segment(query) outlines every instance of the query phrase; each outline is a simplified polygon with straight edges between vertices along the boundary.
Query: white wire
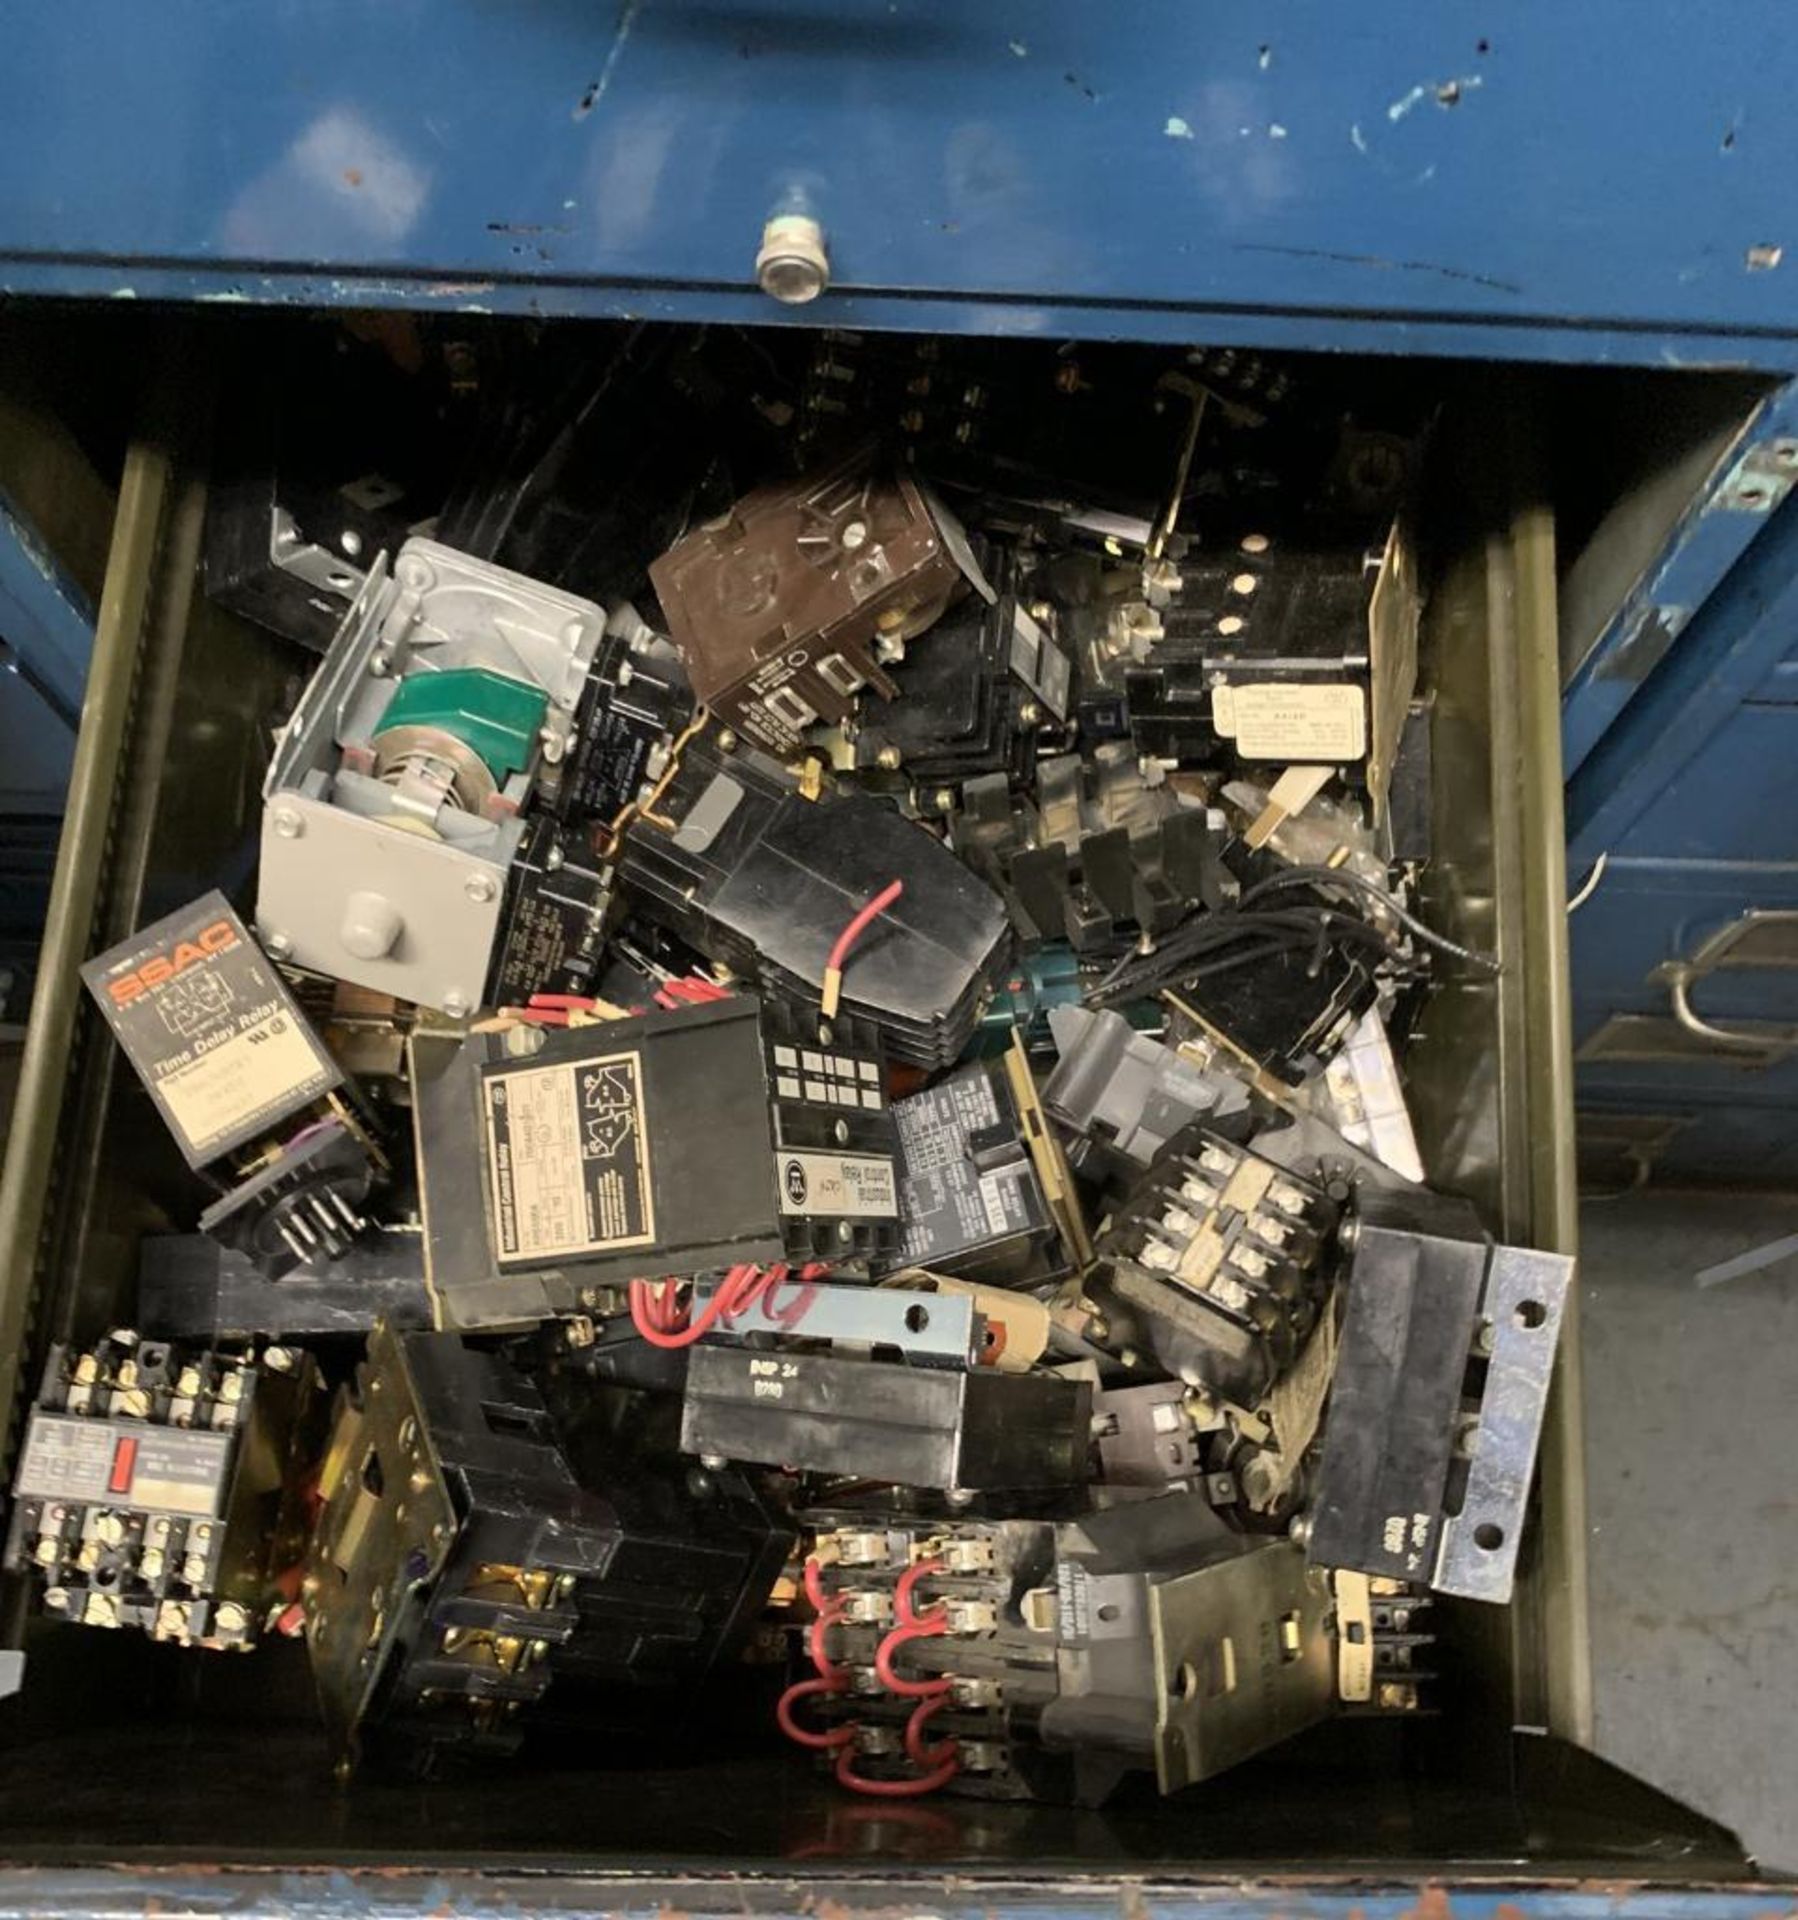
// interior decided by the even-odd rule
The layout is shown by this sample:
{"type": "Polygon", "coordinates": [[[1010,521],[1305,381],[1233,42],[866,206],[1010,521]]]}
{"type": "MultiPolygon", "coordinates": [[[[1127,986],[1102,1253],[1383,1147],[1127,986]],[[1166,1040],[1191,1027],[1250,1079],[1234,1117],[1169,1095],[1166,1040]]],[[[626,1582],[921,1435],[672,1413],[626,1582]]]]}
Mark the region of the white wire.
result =
{"type": "Polygon", "coordinates": [[[1609,856],[1608,849],[1598,855],[1585,881],[1578,890],[1568,901],[1566,910],[1570,914],[1576,911],[1589,900],[1597,889],[1607,868],[1609,856]]]}

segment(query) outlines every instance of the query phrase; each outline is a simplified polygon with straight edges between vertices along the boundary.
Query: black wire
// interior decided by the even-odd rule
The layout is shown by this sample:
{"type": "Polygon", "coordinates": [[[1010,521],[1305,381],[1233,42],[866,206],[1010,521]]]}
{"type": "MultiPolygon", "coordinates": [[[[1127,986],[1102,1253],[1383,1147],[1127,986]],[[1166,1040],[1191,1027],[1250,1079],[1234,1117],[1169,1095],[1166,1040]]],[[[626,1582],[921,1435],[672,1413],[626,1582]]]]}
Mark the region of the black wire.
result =
{"type": "Polygon", "coordinates": [[[1399,923],[1420,942],[1450,956],[1497,973],[1502,968],[1497,956],[1464,946],[1440,934],[1398,904],[1383,886],[1349,870],[1317,866],[1298,866],[1257,883],[1242,894],[1237,907],[1245,907],[1258,898],[1296,886],[1319,887],[1334,884],[1360,893],[1399,923]]]}
{"type": "Polygon", "coordinates": [[[1311,950],[1314,975],[1331,940],[1342,939],[1374,948],[1383,961],[1415,971],[1417,963],[1396,951],[1384,935],[1360,919],[1321,908],[1301,913],[1241,915],[1226,911],[1208,915],[1151,955],[1129,955],[1086,995],[1087,1005],[1113,1005],[1150,994],[1171,983],[1191,981],[1295,951],[1311,950]],[[1218,947],[1227,947],[1256,933],[1264,936],[1262,943],[1248,950],[1248,954],[1209,961],[1205,957],[1218,947]]]}

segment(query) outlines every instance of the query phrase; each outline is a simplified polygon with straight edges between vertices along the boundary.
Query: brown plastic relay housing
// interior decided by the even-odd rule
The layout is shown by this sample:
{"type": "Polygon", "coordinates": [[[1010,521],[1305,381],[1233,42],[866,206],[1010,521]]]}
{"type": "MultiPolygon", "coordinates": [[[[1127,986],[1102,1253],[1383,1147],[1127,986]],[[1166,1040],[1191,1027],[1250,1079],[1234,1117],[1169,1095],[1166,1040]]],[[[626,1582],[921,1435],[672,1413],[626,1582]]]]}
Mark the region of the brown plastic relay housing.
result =
{"type": "Polygon", "coordinates": [[[820,721],[843,722],[864,686],[891,700],[898,689],[882,668],[942,613],[961,576],[923,491],[909,473],[883,470],[874,448],[864,447],[826,470],[758,489],[737,502],[726,517],[687,534],[650,566],[650,578],[696,694],[721,720],[764,749],[784,757],[796,752],[805,729],[820,721]]]}

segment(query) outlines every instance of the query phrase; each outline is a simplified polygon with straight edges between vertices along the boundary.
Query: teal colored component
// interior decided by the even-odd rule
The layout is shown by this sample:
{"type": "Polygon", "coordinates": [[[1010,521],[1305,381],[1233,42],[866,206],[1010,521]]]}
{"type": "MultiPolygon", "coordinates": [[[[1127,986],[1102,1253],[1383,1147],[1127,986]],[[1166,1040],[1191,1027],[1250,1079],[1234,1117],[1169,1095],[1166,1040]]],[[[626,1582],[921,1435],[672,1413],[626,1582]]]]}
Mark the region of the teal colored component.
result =
{"type": "MultiPolygon", "coordinates": [[[[1009,1049],[1013,1029],[1022,1030],[1027,1048],[1036,1051],[1050,1046],[1048,1014],[1053,1007],[1080,1002],[1085,984],[1077,957],[1068,945],[1057,941],[1020,958],[987,1007],[964,1058],[995,1057],[1009,1049]]],[[[1120,1009],[1136,1028],[1157,1030],[1165,1017],[1159,1003],[1153,999],[1120,1009]]]]}
{"type": "Polygon", "coordinates": [[[401,681],[381,720],[381,732],[403,726],[432,727],[453,735],[478,754],[500,784],[527,766],[548,705],[548,696],[539,688],[482,667],[416,673],[401,681]]]}

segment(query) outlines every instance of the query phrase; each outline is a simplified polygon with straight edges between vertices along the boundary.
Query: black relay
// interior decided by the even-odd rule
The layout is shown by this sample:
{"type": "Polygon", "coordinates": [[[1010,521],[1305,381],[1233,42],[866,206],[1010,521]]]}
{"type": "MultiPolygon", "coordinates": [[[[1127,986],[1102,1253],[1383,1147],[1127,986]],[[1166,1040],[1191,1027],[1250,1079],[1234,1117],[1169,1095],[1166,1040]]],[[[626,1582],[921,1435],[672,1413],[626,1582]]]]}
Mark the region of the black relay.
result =
{"type": "Polygon", "coordinates": [[[1045,1251],[1055,1249],[1056,1231],[1026,1140],[1016,1102],[1002,1067],[980,1064],[894,1104],[900,1155],[900,1239],[895,1255],[877,1270],[917,1267],[1001,1285],[1045,1272],[1045,1251]]]}
{"type": "Polygon", "coordinates": [[[545,1036],[530,1029],[532,1051],[515,1053],[518,1035],[482,1033],[464,1040],[447,1063],[414,1062],[427,1269],[443,1325],[463,1328],[516,1325],[579,1308],[590,1290],[645,1276],[697,1274],[736,1264],[871,1259],[888,1254],[897,1239],[896,1134],[877,1035],[868,1024],[844,1015],[825,1026],[776,1002],[746,995],[545,1036]]]}

